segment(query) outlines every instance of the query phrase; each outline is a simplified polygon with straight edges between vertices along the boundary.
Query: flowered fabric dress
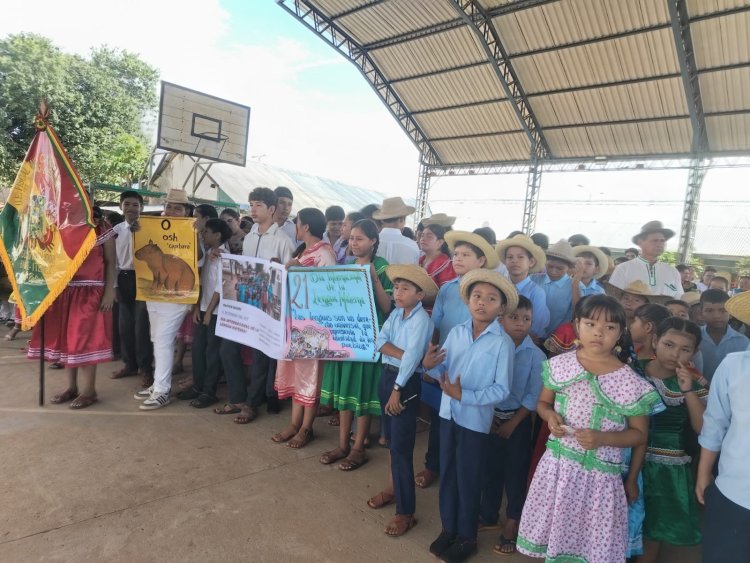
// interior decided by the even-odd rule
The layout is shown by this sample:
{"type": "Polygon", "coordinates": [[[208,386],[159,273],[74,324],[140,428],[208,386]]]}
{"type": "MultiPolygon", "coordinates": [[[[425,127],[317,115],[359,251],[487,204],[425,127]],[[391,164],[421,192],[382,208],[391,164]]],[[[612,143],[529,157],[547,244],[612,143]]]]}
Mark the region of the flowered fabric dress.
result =
{"type": "MultiPolygon", "coordinates": [[[[101,312],[100,308],[106,285],[106,267],[104,257],[104,243],[115,236],[115,232],[110,228],[105,229],[97,227],[97,237],[95,245],[77,271],[68,285],[45,313],[44,317],[45,329],[44,360],[62,363],[67,368],[76,368],[111,361],[113,357],[112,346],[112,333],[113,327],[111,311],[101,312]]],[[[37,323],[33,331],[27,354],[29,359],[38,359],[41,354],[41,323],[37,323]]]]}
{"type": "MultiPolygon", "coordinates": [[[[318,401],[321,379],[320,375],[322,362],[315,360],[279,360],[277,366],[275,386],[279,399],[284,399],[292,397],[294,402],[306,407],[313,407],[318,401]]],[[[336,265],[336,256],[330,244],[320,241],[308,249],[305,249],[297,259],[302,267],[323,267],[336,265]]]]}
{"type": "MultiPolygon", "coordinates": [[[[381,415],[381,407],[378,392],[378,388],[382,367],[380,360],[376,362],[365,362],[331,361],[325,363],[320,399],[322,405],[328,405],[339,410],[349,410],[354,412],[355,416],[372,415],[381,415]]],[[[372,261],[378,277],[387,294],[392,294],[392,284],[385,272],[388,262],[379,256],[372,261]]],[[[379,329],[390,312],[383,312],[376,308],[379,329]]]]}
{"type": "MultiPolygon", "coordinates": [[[[627,505],[621,475],[622,449],[606,446],[593,450],[585,450],[572,435],[559,438],[551,436],[547,444],[547,449],[535,473],[521,519],[517,546],[520,552],[552,562],[614,563],[624,561],[627,539],[627,505]]],[[[542,374],[545,386],[555,392],[555,409],[562,417],[565,424],[575,429],[589,429],[606,432],[627,430],[627,417],[647,415],[660,397],[651,385],[626,366],[607,374],[596,376],[585,370],[574,351],[549,359],[544,365],[542,374]]]]}
{"type": "MultiPolygon", "coordinates": [[[[684,395],[680,390],[677,379],[674,375],[668,379],[649,378],[661,396],[667,409],[652,417],[649,431],[648,444],[643,472],[644,481],[643,492],[645,503],[644,537],[648,540],[664,542],[676,545],[695,545],[701,543],[701,537],[697,505],[694,492],[694,482],[691,464],[692,459],[685,450],[692,430],[684,395]]],[[[692,389],[703,403],[707,401],[708,391],[694,380],[692,389]]]]}

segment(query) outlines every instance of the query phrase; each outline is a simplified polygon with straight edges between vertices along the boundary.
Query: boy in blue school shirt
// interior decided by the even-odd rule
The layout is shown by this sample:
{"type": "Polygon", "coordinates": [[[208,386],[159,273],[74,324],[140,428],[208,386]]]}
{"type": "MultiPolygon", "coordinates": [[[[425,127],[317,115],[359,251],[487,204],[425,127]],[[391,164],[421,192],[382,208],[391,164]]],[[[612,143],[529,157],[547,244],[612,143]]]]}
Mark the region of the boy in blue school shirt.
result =
{"type": "Polygon", "coordinates": [[[505,310],[512,311],[517,305],[518,295],[512,284],[498,272],[483,270],[475,270],[465,275],[460,284],[460,292],[470,311],[471,319],[452,328],[442,350],[431,348],[423,360],[423,366],[439,379],[443,394],[440,411],[441,423],[440,457],[440,488],[439,499],[442,531],[429,549],[432,554],[448,563],[460,563],[477,552],[477,532],[481,494],[482,460],[492,423],[494,405],[506,399],[510,393],[510,385],[513,368],[513,342],[497,321],[505,310]]]}
{"type": "Polygon", "coordinates": [[[530,334],[533,341],[538,344],[542,342],[550,320],[550,314],[545,293],[540,287],[531,280],[530,274],[542,272],[545,270],[546,258],[544,251],[527,236],[523,234],[517,234],[512,237],[499,242],[496,248],[500,261],[504,263],[508,270],[510,279],[513,283],[519,295],[523,295],[530,299],[533,305],[534,313],[530,334]]]}
{"type": "Polygon", "coordinates": [[[484,475],[479,520],[480,530],[496,528],[504,490],[507,497],[506,518],[501,535],[493,550],[496,554],[509,555],[515,553],[515,541],[525,499],[532,446],[531,438],[532,426],[531,414],[536,410],[536,404],[543,385],[541,376],[542,362],[546,360],[545,354],[536,346],[528,335],[533,317],[532,302],[524,296],[519,296],[519,302],[514,312],[504,314],[501,323],[505,331],[513,341],[515,348],[510,396],[496,405],[488,447],[484,475]]]}
{"type": "Polygon", "coordinates": [[[546,296],[546,303],[549,310],[550,317],[544,336],[544,340],[555,331],[559,326],[572,320],[573,307],[571,287],[571,278],[568,272],[576,265],[576,258],[573,252],[573,248],[567,240],[561,239],[545,251],[546,259],[546,272],[532,275],[531,279],[543,290],[546,296]]]}
{"type": "Polygon", "coordinates": [[[379,385],[379,396],[384,415],[381,419],[381,431],[389,443],[390,457],[390,474],[389,485],[382,491],[369,499],[367,504],[375,510],[396,501],[396,513],[384,530],[391,537],[402,536],[418,523],[414,516],[416,505],[413,460],[416,432],[416,424],[421,384],[421,377],[415,373],[427,348],[433,333],[433,323],[420,302],[424,299],[433,300],[439,289],[424,269],[416,265],[391,265],[386,268],[386,273],[393,283],[393,297],[396,307],[385,322],[376,340],[376,347],[382,354],[383,370],[379,385]]]}
{"type": "Polygon", "coordinates": [[[580,299],[586,296],[605,294],[604,288],[599,284],[597,280],[606,274],[608,262],[606,254],[598,248],[593,246],[577,246],[573,248],[573,253],[576,258],[576,262],[573,273],[571,277],[572,287],[572,301],[574,309],[580,299]]]}
{"type": "MultiPolygon", "coordinates": [[[[705,505],[705,512],[703,536],[703,562],[708,563],[737,563],[746,562],[750,551],[750,479],[748,475],[750,464],[750,407],[746,399],[750,394],[750,347],[748,350],[727,355],[716,370],[712,382],[699,441],[702,448],[696,480],[696,494],[699,502],[705,505]],[[717,458],[719,458],[718,476],[713,484],[713,471],[717,458]]],[[[750,292],[744,292],[726,302],[726,308],[732,316],[745,323],[750,323],[750,292]]]]}
{"type": "Polygon", "coordinates": [[[703,369],[702,374],[710,383],[716,369],[727,354],[746,350],[750,342],[748,338],[729,326],[730,313],[725,309],[729,298],[726,292],[718,289],[708,289],[702,293],[700,298],[701,314],[705,325],[701,327],[702,337],[700,346],[703,362],[703,369]]]}

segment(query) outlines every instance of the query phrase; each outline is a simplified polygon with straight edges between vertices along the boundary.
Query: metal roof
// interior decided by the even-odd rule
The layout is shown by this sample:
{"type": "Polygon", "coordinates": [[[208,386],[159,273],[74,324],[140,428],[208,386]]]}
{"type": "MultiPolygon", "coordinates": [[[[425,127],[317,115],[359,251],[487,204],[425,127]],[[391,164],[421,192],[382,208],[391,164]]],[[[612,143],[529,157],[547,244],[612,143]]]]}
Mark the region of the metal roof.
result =
{"type": "Polygon", "coordinates": [[[715,157],[750,153],[750,0],[277,0],[279,4],[354,62],[420,150],[423,162],[432,168],[572,160],[715,157]]]}

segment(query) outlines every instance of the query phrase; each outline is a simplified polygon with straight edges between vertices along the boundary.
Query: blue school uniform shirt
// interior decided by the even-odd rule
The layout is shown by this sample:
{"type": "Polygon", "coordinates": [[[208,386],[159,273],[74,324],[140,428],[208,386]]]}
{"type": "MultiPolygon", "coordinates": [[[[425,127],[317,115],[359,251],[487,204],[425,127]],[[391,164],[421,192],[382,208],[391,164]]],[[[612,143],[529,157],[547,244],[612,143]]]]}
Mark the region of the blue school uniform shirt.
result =
{"type": "Polygon", "coordinates": [[[459,288],[461,277],[447,282],[440,288],[433,307],[432,314],[432,319],[435,326],[440,332],[439,344],[442,346],[446,340],[451,330],[457,325],[465,322],[471,318],[468,308],[460,295],[459,288]]]}
{"type": "Polygon", "coordinates": [[[746,350],[750,341],[747,337],[743,335],[729,326],[727,326],[727,330],[718,345],[713,340],[709,335],[705,326],[701,327],[702,338],[700,345],[700,350],[703,357],[703,369],[702,373],[705,378],[711,381],[715,371],[727,354],[746,350]]]}
{"type": "Polygon", "coordinates": [[[376,340],[376,349],[380,350],[384,344],[390,343],[405,352],[400,360],[386,354],[382,354],[382,363],[400,369],[395,382],[400,386],[404,386],[420,364],[433,334],[433,323],[429,316],[419,302],[405,319],[404,316],[404,308],[397,308],[393,310],[384,324],[376,340]]]}
{"type": "Polygon", "coordinates": [[[439,412],[441,418],[454,421],[462,427],[478,432],[489,433],[493,417],[494,405],[506,399],[510,393],[510,386],[513,370],[514,343],[497,321],[492,322],[474,341],[473,337],[473,320],[469,320],[453,328],[445,342],[446,357],[442,363],[429,371],[430,375],[436,378],[445,373],[453,383],[460,374],[462,391],[461,401],[454,399],[443,393],[439,412]]]}
{"type": "Polygon", "coordinates": [[[515,347],[513,365],[513,375],[510,390],[510,394],[506,399],[495,405],[495,410],[512,411],[524,407],[532,412],[536,410],[537,402],[543,386],[542,373],[542,363],[547,359],[545,355],[534,343],[527,334],[519,346],[515,347]]]}
{"type": "Polygon", "coordinates": [[[519,294],[527,297],[532,303],[533,308],[532,321],[530,332],[539,337],[543,337],[546,333],[546,330],[550,320],[550,313],[547,304],[546,296],[543,290],[537,285],[527,276],[525,279],[515,285],[519,294]]]}
{"type": "MultiPolygon", "coordinates": [[[[546,298],[546,304],[549,311],[549,321],[543,336],[545,339],[557,328],[561,325],[572,320],[573,309],[572,306],[572,287],[570,275],[566,274],[557,281],[552,281],[546,273],[541,273],[530,276],[533,282],[537,284],[544,291],[546,298]]],[[[536,306],[533,311],[536,313],[536,306]]]]}
{"type": "Polygon", "coordinates": [[[579,282],[579,293],[580,297],[583,297],[593,295],[601,295],[605,294],[604,288],[600,285],[596,279],[592,279],[587,287],[583,282],[579,282]]]}
{"type": "Polygon", "coordinates": [[[729,354],[716,370],[712,382],[699,440],[700,445],[708,450],[715,452],[721,451],[718,476],[715,483],[722,494],[736,504],[750,511],[750,481],[746,475],[750,465],[750,411],[746,399],[750,394],[750,347],[747,351],[729,354]]]}

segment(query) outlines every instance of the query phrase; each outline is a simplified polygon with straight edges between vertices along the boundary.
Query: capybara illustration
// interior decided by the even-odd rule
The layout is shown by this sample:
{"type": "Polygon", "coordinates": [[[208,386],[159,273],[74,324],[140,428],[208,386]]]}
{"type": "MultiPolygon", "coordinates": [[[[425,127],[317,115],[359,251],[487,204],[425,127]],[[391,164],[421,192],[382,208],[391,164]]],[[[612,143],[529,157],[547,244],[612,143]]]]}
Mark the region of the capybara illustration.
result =
{"type": "Polygon", "coordinates": [[[185,261],[172,254],[165,254],[152,240],[134,253],[136,259],[146,262],[153,275],[152,291],[162,287],[170,291],[190,291],[194,288],[195,280],[194,272],[185,261]]]}

